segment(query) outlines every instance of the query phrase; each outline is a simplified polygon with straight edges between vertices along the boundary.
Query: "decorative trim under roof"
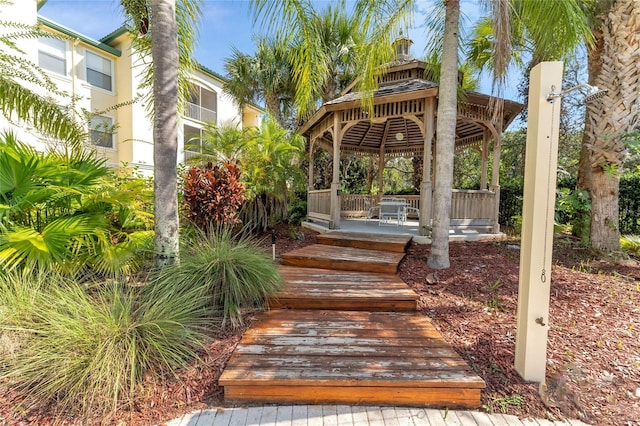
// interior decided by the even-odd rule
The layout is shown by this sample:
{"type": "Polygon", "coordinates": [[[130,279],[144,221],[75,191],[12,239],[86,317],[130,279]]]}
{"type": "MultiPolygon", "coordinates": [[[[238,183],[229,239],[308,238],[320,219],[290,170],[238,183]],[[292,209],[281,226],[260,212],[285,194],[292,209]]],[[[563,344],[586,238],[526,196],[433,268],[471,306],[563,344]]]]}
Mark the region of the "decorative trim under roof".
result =
{"type": "Polygon", "coordinates": [[[72,38],[81,40],[84,43],[117,57],[121,57],[121,51],[102,42],[81,34],[62,25],[48,19],[42,16],[38,16],[38,23],[60,33],[72,38]]]}

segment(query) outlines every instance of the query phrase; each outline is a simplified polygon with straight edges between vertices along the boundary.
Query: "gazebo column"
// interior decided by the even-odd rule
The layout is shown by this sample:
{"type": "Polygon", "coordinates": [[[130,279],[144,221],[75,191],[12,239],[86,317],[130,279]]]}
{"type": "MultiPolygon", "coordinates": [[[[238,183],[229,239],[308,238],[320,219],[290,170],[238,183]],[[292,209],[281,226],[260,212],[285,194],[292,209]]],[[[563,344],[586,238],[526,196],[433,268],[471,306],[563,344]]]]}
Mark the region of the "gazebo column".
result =
{"type": "Polygon", "coordinates": [[[487,190],[488,162],[488,157],[490,134],[486,129],[483,133],[483,137],[482,152],[481,151],[482,158],[480,190],[487,190]]]}
{"type": "Polygon", "coordinates": [[[379,174],[378,179],[379,189],[377,198],[379,202],[384,194],[384,169],[386,165],[386,161],[385,154],[386,151],[385,142],[388,136],[390,126],[390,122],[387,120],[385,124],[383,135],[381,141],[379,152],[379,159],[378,166],[379,174]]]}
{"type": "Polygon", "coordinates": [[[434,122],[435,98],[430,98],[426,100],[424,119],[424,142],[422,179],[420,188],[419,231],[420,235],[426,235],[428,230],[431,226],[432,196],[431,166],[432,160],[432,145],[434,134],[434,122]]]}
{"type": "Polygon", "coordinates": [[[491,131],[493,138],[493,163],[491,187],[490,190],[495,193],[494,222],[492,233],[500,233],[499,214],[500,190],[499,179],[500,154],[501,148],[501,141],[502,137],[500,123],[497,130],[493,124],[489,124],[489,130],[491,131]]]}
{"type": "Polygon", "coordinates": [[[382,145],[379,152],[378,171],[379,171],[378,176],[378,193],[377,198],[379,202],[384,193],[383,190],[384,181],[383,178],[383,174],[385,166],[384,148],[382,145]]]}
{"type": "Polygon", "coordinates": [[[310,139],[309,144],[309,155],[308,178],[308,192],[313,191],[314,187],[314,182],[313,178],[314,174],[314,144],[315,140],[311,141],[310,139]]]}
{"type": "Polygon", "coordinates": [[[331,188],[331,210],[329,228],[332,229],[340,229],[341,204],[340,181],[339,177],[340,167],[340,148],[342,136],[340,117],[339,118],[339,113],[334,114],[333,139],[333,174],[331,188]]]}

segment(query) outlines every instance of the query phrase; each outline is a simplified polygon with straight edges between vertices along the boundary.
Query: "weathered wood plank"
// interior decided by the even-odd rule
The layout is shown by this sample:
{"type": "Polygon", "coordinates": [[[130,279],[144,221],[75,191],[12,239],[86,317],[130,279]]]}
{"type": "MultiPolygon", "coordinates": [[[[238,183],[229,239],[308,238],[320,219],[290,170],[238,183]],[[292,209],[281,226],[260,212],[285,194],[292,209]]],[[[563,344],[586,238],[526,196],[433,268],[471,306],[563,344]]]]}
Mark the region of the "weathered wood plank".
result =
{"type": "Polygon", "coordinates": [[[412,238],[410,235],[389,235],[365,233],[357,233],[335,232],[320,234],[316,237],[319,244],[375,250],[379,250],[392,252],[405,253],[407,247],[412,238]]]}
{"type": "MultiPolygon", "coordinates": [[[[428,346],[430,342],[426,342],[424,338],[398,338],[376,337],[365,337],[333,336],[328,337],[304,336],[288,336],[284,335],[266,336],[246,335],[241,341],[242,344],[268,344],[272,346],[283,346],[290,345],[303,346],[350,345],[354,344],[376,346],[405,347],[418,347],[426,345],[428,346]]],[[[446,344],[442,338],[434,338],[431,342],[446,344]]]]}
{"type": "Polygon", "coordinates": [[[366,272],[395,273],[400,262],[404,256],[404,253],[395,253],[376,250],[369,250],[356,248],[344,247],[338,248],[319,244],[315,244],[291,251],[282,255],[282,261],[284,265],[304,267],[366,272]]]}
{"type": "Polygon", "coordinates": [[[418,295],[403,282],[396,274],[364,273],[349,271],[336,271],[323,269],[282,266],[279,271],[286,283],[275,299],[269,301],[269,307],[274,308],[308,309],[354,310],[367,311],[416,311],[418,295]]]}
{"type": "Polygon", "coordinates": [[[452,369],[435,369],[420,371],[355,371],[350,368],[328,368],[324,367],[312,368],[289,368],[285,367],[271,368],[233,368],[227,367],[218,381],[221,386],[234,385],[272,386],[311,386],[315,384],[321,386],[348,386],[352,387],[367,386],[386,387],[443,388],[484,388],[485,384],[482,380],[474,376],[470,370],[452,369]]]}
{"type": "Polygon", "coordinates": [[[367,299],[359,297],[353,298],[344,297],[342,300],[334,301],[321,297],[315,299],[310,297],[298,298],[289,297],[271,301],[269,303],[269,307],[274,308],[303,309],[327,309],[346,310],[369,311],[383,311],[402,312],[415,311],[418,303],[414,300],[397,300],[396,298],[387,300],[373,299],[367,299]]]}
{"type": "Polygon", "coordinates": [[[338,357],[343,356],[365,357],[377,355],[382,356],[400,356],[424,359],[431,357],[452,357],[456,354],[447,343],[440,345],[431,346],[427,348],[413,348],[393,347],[389,346],[385,347],[369,346],[370,345],[343,347],[325,347],[303,346],[299,347],[287,346],[254,345],[244,344],[238,346],[233,354],[255,354],[287,356],[304,355],[321,355],[334,356],[338,357]]]}
{"type": "Polygon", "coordinates": [[[421,339],[419,341],[423,343],[428,343],[434,341],[444,341],[439,333],[433,329],[411,330],[368,329],[342,329],[338,328],[326,329],[318,329],[314,328],[300,329],[300,328],[292,330],[287,327],[266,327],[262,326],[245,333],[245,336],[250,336],[257,339],[260,335],[270,339],[274,336],[281,336],[301,338],[313,337],[330,338],[334,337],[339,338],[347,338],[370,339],[374,338],[383,339],[395,339],[412,340],[418,337],[431,339],[427,342],[421,339]]]}
{"type": "Polygon", "coordinates": [[[285,358],[275,355],[268,356],[256,355],[247,355],[233,359],[228,363],[229,367],[250,369],[254,367],[275,368],[281,367],[286,369],[302,367],[307,369],[322,368],[351,368],[359,371],[366,370],[389,371],[410,369],[415,371],[419,371],[435,369],[440,370],[469,370],[466,362],[460,358],[435,357],[421,360],[407,358],[399,359],[395,357],[377,357],[373,358],[346,357],[338,358],[331,356],[313,356],[305,355],[290,356],[285,358]]]}
{"type": "MultiPolygon", "coordinates": [[[[270,310],[259,315],[253,327],[263,323],[265,327],[272,327],[278,324],[288,328],[306,328],[313,327],[361,329],[387,329],[420,330],[426,328],[434,328],[429,317],[415,313],[365,312],[341,311],[326,311],[270,310]]],[[[254,328],[247,331],[251,332],[254,328]]]]}
{"type": "Polygon", "coordinates": [[[427,389],[403,388],[359,387],[356,394],[354,389],[350,387],[314,386],[301,387],[275,386],[266,387],[240,386],[225,387],[225,398],[231,402],[270,402],[277,401],[291,403],[328,404],[375,405],[444,406],[451,408],[473,408],[479,406],[480,396],[480,389],[461,389],[441,388],[427,389]]]}

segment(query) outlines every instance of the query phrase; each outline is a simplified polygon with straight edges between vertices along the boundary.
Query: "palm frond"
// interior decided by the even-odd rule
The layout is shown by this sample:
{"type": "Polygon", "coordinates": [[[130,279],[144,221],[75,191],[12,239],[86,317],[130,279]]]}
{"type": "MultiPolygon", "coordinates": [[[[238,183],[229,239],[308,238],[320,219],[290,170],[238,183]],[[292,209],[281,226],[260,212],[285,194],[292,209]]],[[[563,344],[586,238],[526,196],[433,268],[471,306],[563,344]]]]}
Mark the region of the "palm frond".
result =
{"type": "Polygon", "coordinates": [[[86,131],[78,125],[69,114],[56,103],[27,89],[16,82],[2,76],[0,80],[0,112],[9,119],[13,117],[31,124],[40,132],[68,142],[72,145],[80,146],[86,138],[86,131]]]}

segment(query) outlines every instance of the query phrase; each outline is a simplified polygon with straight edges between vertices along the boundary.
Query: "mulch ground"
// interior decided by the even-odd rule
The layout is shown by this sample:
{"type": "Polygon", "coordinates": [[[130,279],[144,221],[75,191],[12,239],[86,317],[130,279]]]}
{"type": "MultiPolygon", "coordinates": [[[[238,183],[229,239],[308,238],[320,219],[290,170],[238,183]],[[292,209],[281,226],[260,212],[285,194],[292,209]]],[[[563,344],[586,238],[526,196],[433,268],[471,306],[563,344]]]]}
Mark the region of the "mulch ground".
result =
{"type": "MultiPolygon", "coordinates": [[[[482,410],[514,414],[521,418],[532,417],[555,419],[576,418],[593,425],[640,425],[640,265],[634,260],[619,261],[597,258],[587,250],[579,248],[570,238],[556,238],[551,284],[549,341],[547,351],[547,387],[540,392],[538,385],[524,382],[514,368],[519,259],[520,252],[517,240],[482,242],[451,242],[450,247],[451,268],[437,272],[425,266],[430,246],[412,244],[399,269],[399,275],[420,295],[419,310],[431,318],[445,338],[488,384],[482,395],[482,410]]],[[[138,425],[157,424],[192,410],[223,404],[223,393],[216,381],[245,329],[212,331],[212,339],[200,362],[193,362],[180,376],[180,381],[170,380],[160,383],[149,383],[136,406],[115,418],[94,420],[96,424],[119,424],[138,425]]],[[[48,424],[55,407],[22,407],[16,411],[17,396],[0,388],[0,425],[48,424]]],[[[277,255],[315,242],[315,232],[294,227],[283,226],[276,229],[277,255]]],[[[269,234],[264,240],[264,245],[271,253],[271,239],[269,234]]]]}

